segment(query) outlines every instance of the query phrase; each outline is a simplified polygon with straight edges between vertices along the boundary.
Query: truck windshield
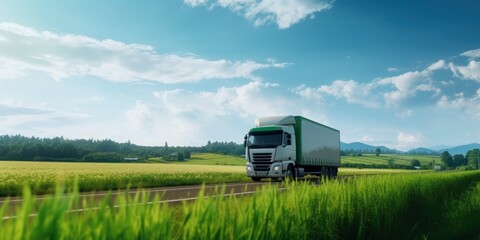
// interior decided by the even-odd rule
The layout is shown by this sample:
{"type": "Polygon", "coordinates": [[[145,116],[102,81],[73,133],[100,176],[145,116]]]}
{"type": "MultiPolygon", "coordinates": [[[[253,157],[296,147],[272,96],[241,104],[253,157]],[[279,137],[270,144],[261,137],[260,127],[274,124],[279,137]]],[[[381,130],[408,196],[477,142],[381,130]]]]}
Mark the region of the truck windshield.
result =
{"type": "Polygon", "coordinates": [[[250,133],[248,137],[247,146],[251,148],[263,148],[276,147],[280,145],[282,145],[282,131],[276,131],[274,132],[250,133]]]}

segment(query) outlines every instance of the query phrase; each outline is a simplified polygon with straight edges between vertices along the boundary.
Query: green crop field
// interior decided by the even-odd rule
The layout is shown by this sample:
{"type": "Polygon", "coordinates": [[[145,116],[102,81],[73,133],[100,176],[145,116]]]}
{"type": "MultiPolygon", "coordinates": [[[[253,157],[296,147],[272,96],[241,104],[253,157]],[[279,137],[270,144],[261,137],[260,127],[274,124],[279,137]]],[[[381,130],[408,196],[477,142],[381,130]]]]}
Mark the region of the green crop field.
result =
{"type": "Polygon", "coordinates": [[[181,162],[177,162],[175,163],[182,164],[189,164],[210,165],[226,165],[245,166],[246,162],[245,158],[242,156],[236,156],[219,154],[209,153],[193,153],[190,159],[186,159],[188,160],[181,162]]]}
{"type": "Polygon", "coordinates": [[[70,187],[77,179],[80,191],[109,190],[131,188],[138,188],[183,185],[210,183],[221,183],[249,181],[245,174],[245,168],[241,166],[209,165],[163,164],[141,163],[79,163],[39,162],[5,161],[0,161],[0,196],[11,196],[21,194],[22,188],[24,184],[30,185],[34,193],[39,194],[53,192],[58,182],[64,182],[70,187]]]}
{"type": "MultiPolygon", "coordinates": [[[[28,184],[35,194],[53,193],[56,184],[62,182],[71,187],[76,179],[80,191],[112,190],[129,188],[140,188],[212,183],[247,182],[252,181],[245,175],[245,160],[240,157],[216,154],[193,154],[191,160],[180,163],[102,163],[80,163],[8,161],[0,161],[0,196],[11,196],[20,195],[24,184],[28,184]]],[[[404,170],[370,169],[358,169],[340,168],[339,175],[381,174],[415,172],[404,170]]]]}
{"type": "Polygon", "coordinates": [[[395,154],[380,154],[379,156],[375,156],[375,154],[364,154],[361,156],[341,156],[341,163],[358,163],[370,165],[376,164],[387,165],[389,162],[389,160],[393,160],[395,164],[402,165],[406,165],[411,166],[410,161],[415,159],[420,161],[421,165],[427,165],[434,162],[436,164],[443,165],[440,159],[440,156],[426,155],[417,155],[395,154]]]}
{"type": "MultiPolygon", "coordinates": [[[[147,203],[145,193],[139,193],[134,197],[130,197],[126,194],[111,204],[108,196],[99,209],[75,213],[68,213],[68,209],[84,206],[85,202],[78,201],[78,194],[74,192],[63,197],[60,187],[55,197],[36,204],[27,187],[24,191],[24,203],[17,211],[17,218],[4,219],[0,227],[0,239],[479,239],[478,218],[480,214],[480,171],[466,172],[387,175],[363,177],[342,181],[327,181],[319,186],[305,182],[295,183],[287,183],[286,189],[282,190],[273,185],[268,185],[250,197],[227,197],[201,198],[190,204],[174,205],[147,203]],[[38,209],[37,214],[30,216],[32,208],[38,209]]],[[[4,216],[8,203],[0,207],[0,217],[4,216]]],[[[162,199],[157,195],[155,201],[162,199]]]]}

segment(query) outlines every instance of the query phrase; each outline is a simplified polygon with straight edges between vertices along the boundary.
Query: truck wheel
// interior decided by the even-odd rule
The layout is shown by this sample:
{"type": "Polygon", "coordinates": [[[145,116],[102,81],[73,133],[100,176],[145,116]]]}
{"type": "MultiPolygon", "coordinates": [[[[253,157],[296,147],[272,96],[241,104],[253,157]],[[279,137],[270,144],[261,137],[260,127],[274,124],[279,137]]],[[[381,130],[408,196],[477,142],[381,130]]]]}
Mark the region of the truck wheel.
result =
{"type": "Polygon", "coordinates": [[[330,179],[330,168],[328,167],[323,168],[325,169],[325,177],[328,179],[330,179]]]}
{"type": "Polygon", "coordinates": [[[256,182],[262,181],[260,180],[263,178],[258,177],[251,177],[252,180],[256,182]]]}
{"type": "Polygon", "coordinates": [[[286,172],[286,178],[288,178],[290,180],[294,180],[295,178],[295,170],[293,166],[291,165],[289,165],[286,172]]]}

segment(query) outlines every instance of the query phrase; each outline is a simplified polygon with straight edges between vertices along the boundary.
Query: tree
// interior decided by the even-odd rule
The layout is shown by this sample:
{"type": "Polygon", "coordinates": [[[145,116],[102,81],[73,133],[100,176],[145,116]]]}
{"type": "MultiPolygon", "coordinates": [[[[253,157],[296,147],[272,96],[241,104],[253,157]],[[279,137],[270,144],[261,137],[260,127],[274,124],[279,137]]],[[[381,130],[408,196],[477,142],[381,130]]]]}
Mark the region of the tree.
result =
{"type": "Polygon", "coordinates": [[[177,155],[177,160],[180,161],[184,161],[185,159],[183,152],[178,152],[177,155]]]}
{"type": "Polygon", "coordinates": [[[449,152],[448,151],[444,151],[441,155],[441,161],[444,163],[445,167],[453,167],[453,159],[449,152]]]}
{"type": "Polygon", "coordinates": [[[416,159],[412,159],[410,162],[410,163],[413,167],[417,167],[421,165],[420,161],[416,159]]]}
{"type": "Polygon", "coordinates": [[[480,149],[476,148],[478,149],[469,150],[466,155],[466,157],[468,165],[469,166],[474,169],[479,169],[478,162],[479,155],[480,149]]]}
{"type": "Polygon", "coordinates": [[[467,162],[463,155],[464,154],[455,154],[453,157],[453,166],[455,167],[467,165],[467,162]]]}
{"type": "Polygon", "coordinates": [[[375,151],[376,156],[379,156],[381,152],[381,149],[377,147],[375,151]]]}
{"type": "Polygon", "coordinates": [[[184,150],[183,152],[185,160],[186,159],[190,159],[191,157],[191,152],[187,150],[184,150]]]}

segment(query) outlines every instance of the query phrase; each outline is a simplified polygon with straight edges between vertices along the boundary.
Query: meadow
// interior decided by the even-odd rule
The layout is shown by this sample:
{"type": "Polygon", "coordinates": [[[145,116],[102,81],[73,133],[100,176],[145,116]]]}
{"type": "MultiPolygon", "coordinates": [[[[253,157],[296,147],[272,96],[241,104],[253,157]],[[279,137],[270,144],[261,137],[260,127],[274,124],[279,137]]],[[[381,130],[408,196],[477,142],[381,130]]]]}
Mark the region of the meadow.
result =
{"type": "Polygon", "coordinates": [[[375,164],[384,165],[388,165],[389,160],[393,160],[395,164],[402,165],[411,166],[410,161],[415,159],[420,161],[421,165],[428,165],[434,162],[434,163],[439,165],[443,165],[440,159],[440,156],[428,155],[419,155],[397,154],[380,154],[378,157],[374,154],[364,154],[361,156],[341,156],[341,163],[355,163],[371,165],[375,164]]]}
{"type": "Polygon", "coordinates": [[[110,190],[133,188],[142,188],[166,186],[206,184],[214,183],[244,182],[249,180],[245,175],[245,167],[235,166],[169,164],[139,163],[75,163],[41,162],[0,161],[0,196],[11,196],[20,195],[24,184],[29,185],[33,194],[40,194],[53,193],[57,183],[64,183],[69,187],[73,186],[76,179],[78,182],[78,187],[81,192],[87,191],[110,190]]]}
{"type": "MultiPolygon", "coordinates": [[[[195,202],[181,205],[153,204],[145,202],[145,193],[138,193],[134,198],[125,195],[112,204],[107,197],[99,209],[80,213],[68,213],[68,209],[86,204],[78,201],[78,194],[75,190],[69,194],[67,198],[62,197],[63,188],[58,187],[56,196],[41,203],[37,215],[29,216],[30,210],[35,204],[28,188],[24,189],[24,203],[18,210],[18,218],[4,220],[0,226],[0,239],[479,239],[478,218],[480,212],[480,171],[418,174],[403,174],[360,177],[343,181],[326,181],[320,185],[313,185],[306,182],[287,182],[286,191],[270,184],[250,197],[230,197],[200,198],[195,202]]],[[[0,206],[0,218],[8,206],[0,206]]],[[[161,196],[156,196],[156,200],[160,200],[161,196]]]]}
{"type": "MultiPolygon", "coordinates": [[[[71,188],[77,179],[79,191],[83,192],[88,191],[113,190],[131,188],[140,188],[187,185],[239,182],[250,182],[245,173],[245,160],[241,157],[227,155],[195,153],[190,160],[184,162],[130,163],[106,163],[52,162],[0,161],[0,197],[22,195],[23,184],[29,185],[33,194],[46,194],[53,193],[57,184],[62,183],[71,188]]],[[[415,172],[407,170],[365,169],[359,169],[339,168],[339,175],[383,174],[415,172]]]]}

